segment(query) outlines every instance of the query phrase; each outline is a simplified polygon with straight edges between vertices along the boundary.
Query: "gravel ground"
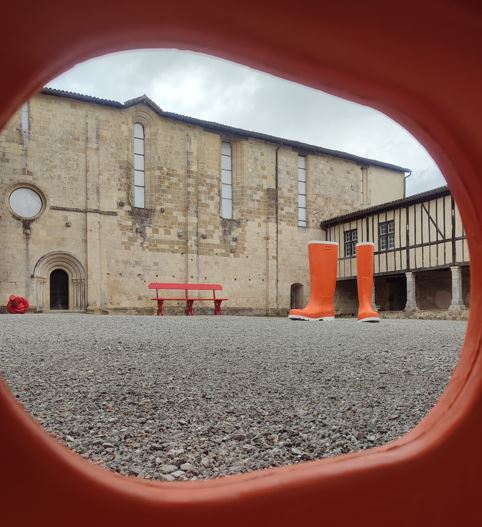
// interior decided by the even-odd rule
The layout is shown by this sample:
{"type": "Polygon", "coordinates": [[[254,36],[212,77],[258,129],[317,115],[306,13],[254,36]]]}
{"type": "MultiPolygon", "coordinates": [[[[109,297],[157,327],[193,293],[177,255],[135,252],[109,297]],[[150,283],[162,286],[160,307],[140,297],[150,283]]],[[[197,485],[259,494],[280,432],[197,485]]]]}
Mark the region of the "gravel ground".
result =
{"type": "Polygon", "coordinates": [[[376,325],[341,319],[331,323],[306,323],[273,318],[196,316],[192,317],[128,317],[80,315],[0,316],[0,372],[24,405],[52,435],[88,459],[123,474],[158,480],[203,479],[341,454],[386,443],[411,429],[432,407],[448,382],[463,340],[467,323],[450,321],[385,320],[376,325]]]}

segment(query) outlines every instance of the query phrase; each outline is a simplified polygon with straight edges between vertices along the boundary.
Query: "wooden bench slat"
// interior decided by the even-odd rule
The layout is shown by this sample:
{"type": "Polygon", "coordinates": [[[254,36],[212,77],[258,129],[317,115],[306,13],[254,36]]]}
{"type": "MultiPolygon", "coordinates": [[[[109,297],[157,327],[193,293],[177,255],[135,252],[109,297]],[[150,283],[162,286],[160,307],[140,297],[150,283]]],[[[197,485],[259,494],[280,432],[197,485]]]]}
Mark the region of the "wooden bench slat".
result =
{"type": "MultiPolygon", "coordinates": [[[[172,298],[174,297],[153,297],[155,298],[151,298],[151,300],[163,300],[184,301],[189,300],[196,301],[213,301],[212,297],[208,298],[184,297],[172,298]]],[[[227,298],[220,298],[216,297],[216,300],[230,300],[227,298]]]]}
{"type": "Polygon", "coordinates": [[[222,286],[219,284],[199,284],[165,283],[150,283],[148,286],[149,289],[155,289],[178,290],[214,290],[218,291],[223,290],[222,286]]]}

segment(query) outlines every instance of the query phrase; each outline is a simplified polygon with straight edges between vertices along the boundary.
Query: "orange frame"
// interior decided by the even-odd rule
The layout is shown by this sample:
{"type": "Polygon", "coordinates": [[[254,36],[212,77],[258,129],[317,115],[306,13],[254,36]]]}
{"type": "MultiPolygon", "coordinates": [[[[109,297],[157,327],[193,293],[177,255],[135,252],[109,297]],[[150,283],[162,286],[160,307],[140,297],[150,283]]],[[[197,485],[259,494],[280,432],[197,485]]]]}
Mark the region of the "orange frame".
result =
{"type": "Polygon", "coordinates": [[[232,6],[225,0],[166,2],[159,0],[86,0],[76,3],[57,0],[11,2],[2,5],[2,81],[0,85],[0,126],[4,125],[21,103],[41,88],[44,83],[80,61],[115,50],[146,47],[175,47],[208,52],[378,108],[402,124],[422,141],[441,168],[458,203],[467,234],[471,258],[472,305],[466,338],[460,360],[446,391],[430,414],[406,436],[383,447],[340,457],[203,482],[161,483],[124,478],[94,466],[55,442],[27,415],[4,385],[0,385],[0,523],[5,526],[176,525],[218,526],[257,525],[346,525],[395,527],[405,525],[469,526],[482,525],[482,363],[481,355],[482,319],[481,295],[482,281],[482,88],[481,57],[482,14],[477,2],[445,0],[377,0],[324,2],[271,0],[245,0],[232,6]]]}

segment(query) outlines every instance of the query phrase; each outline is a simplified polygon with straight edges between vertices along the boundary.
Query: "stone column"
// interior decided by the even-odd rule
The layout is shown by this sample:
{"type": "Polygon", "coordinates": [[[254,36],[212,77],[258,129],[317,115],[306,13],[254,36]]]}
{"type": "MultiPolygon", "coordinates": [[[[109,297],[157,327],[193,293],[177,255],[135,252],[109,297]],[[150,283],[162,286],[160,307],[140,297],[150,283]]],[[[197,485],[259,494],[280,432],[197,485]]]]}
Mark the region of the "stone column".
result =
{"type": "Polygon", "coordinates": [[[461,270],[459,266],[451,266],[452,288],[452,298],[451,303],[449,307],[449,311],[459,311],[465,308],[463,301],[462,294],[462,275],[461,270]]]}
{"type": "Polygon", "coordinates": [[[406,277],[407,299],[405,309],[406,312],[410,312],[417,311],[418,307],[416,301],[416,289],[415,276],[413,272],[406,272],[406,277]]]}
{"type": "Polygon", "coordinates": [[[38,277],[34,278],[36,296],[36,312],[43,312],[45,304],[45,282],[46,282],[45,278],[38,277]]]}
{"type": "Polygon", "coordinates": [[[77,311],[81,311],[85,310],[85,279],[72,279],[73,289],[73,305],[72,309],[77,311]]]}

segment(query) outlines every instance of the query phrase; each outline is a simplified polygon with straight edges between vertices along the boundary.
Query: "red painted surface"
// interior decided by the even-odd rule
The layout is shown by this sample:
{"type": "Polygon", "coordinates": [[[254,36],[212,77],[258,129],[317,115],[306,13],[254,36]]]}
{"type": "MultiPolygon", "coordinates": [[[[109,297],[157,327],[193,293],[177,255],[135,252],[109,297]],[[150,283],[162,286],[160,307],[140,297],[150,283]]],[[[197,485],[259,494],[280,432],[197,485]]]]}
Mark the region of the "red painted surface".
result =
{"type": "Polygon", "coordinates": [[[372,302],[373,298],[374,264],[374,244],[369,242],[356,244],[357,272],[358,311],[358,321],[377,321],[381,318],[379,314],[374,308],[372,302]]]}
{"type": "Polygon", "coordinates": [[[308,245],[308,253],[310,280],[310,296],[307,305],[301,309],[291,309],[289,312],[289,317],[295,319],[298,317],[304,320],[314,319],[315,321],[320,320],[334,320],[335,315],[334,302],[336,283],[338,260],[338,243],[334,242],[310,242],[308,245]]]}
{"type": "Polygon", "coordinates": [[[223,289],[220,284],[170,283],[150,283],[147,288],[156,290],[156,298],[151,298],[157,302],[157,316],[164,316],[163,306],[164,308],[164,301],[186,301],[185,316],[194,316],[193,306],[195,301],[214,301],[214,315],[221,315],[221,303],[228,300],[228,298],[217,298],[215,292],[223,289]],[[159,290],[181,290],[185,291],[185,297],[181,298],[177,297],[159,297],[159,290]],[[211,290],[213,294],[213,298],[196,298],[188,297],[187,291],[197,291],[195,290],[202,291],[211,290]]]}
{"type": "Polygon", "coordinates": [[[150,283],[148,286],[149,289],[181,290],[224,290],[220,284],[206,284],[184,283],[150,283]]]}
{"type": "Polygon", "coordinates": [[[478,2],[443,0],[408,0],[388,2],[381,0],[323,2],[266,0],[246,0],[242,3],[142,0],[136,2],[85,0],[73,4],[52,0],[45,2],[3,2],[0,47],[2,51],[2,82],[0,86],[0,124],[4,123],[22,103],[48,80],[80,61],[113,50],[156,46],[184,48],[209,52],[379,108],[406,127],[422,141],[443,171],[458,204],[467,233],[471,258],[472,306],[464,348],[448,388],[428,416],[408,435],[383,447],[345,456],[204,482],[156,483],[117,476],[89,463],[56,443],[27,415],[4,385],[0,386],[0,520],[4,526],[78,526],[95,525],[138,526],[167,525],[226,526],[351,525],[376,527],[482,525],[482,304],[482,103],[481,45],[482,15],[478,2]]]}

